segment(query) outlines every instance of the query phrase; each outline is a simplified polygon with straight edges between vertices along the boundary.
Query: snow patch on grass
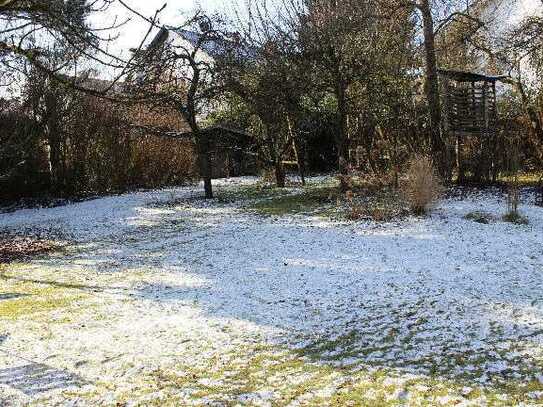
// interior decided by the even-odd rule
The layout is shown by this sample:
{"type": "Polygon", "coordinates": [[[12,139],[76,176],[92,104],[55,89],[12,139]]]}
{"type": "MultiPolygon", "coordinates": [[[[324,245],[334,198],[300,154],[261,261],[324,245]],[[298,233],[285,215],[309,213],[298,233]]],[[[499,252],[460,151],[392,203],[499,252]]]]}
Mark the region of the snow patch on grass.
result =
{"type": "MultiPolygon", "coordinates": [[[[530,221],[529,225],[514,225],[499,221],[505,207],[502,195],[492,190],[445,199],[431,216],[384,223],[336,221],[314,215],[313,209],[262,216],[247,207],[284,194],[271,191],[259,192],[254,179],[223,181],[219,192],[230,199],[202,200],[196,187],[126,194],[57,208],[25,210],[0,215],[0,228],[45,230],[56,224],[73,242],[61,252],[4,267],[0,290],[0,405],[49,404],[102,405],[121,403],[152,405],[394,405],[411,404],[434,405],[528,405],[542,402],[543,338],[543,289],[540,285],[543,267],[543,212],[528,195],[521,210],[530,221]],[[2,381],[25,360],[82,377],[85,384],[57,388],[30,395],[2,381]],[[484,225],[465,218],[467,214],[482,211],[497,220],[484,225]],[[246,193],[242,200],[235,200],[237,190],[246,193]]],[[[35,378],[23,376],[21,388],[31,385],[35,378]]],[[[287,196],[300,193],[294,188],[287,191],[287,196]]]]}

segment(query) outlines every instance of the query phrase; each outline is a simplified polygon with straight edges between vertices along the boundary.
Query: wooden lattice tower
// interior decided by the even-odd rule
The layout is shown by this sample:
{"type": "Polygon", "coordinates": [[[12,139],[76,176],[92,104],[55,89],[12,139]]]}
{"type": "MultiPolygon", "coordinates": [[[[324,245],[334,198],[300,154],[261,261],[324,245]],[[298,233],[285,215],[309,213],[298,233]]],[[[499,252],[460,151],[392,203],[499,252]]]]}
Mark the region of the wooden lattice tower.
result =
{"type": "Polygon", "coordinates": [[[468,72],[448,70],[439,70],[443,100],[443,128],[449,140],[454,140],[456,144],[456,161],[458,172],[458,181],[463,182],[466,177],[465,157],[463,156],[464,144],[471,143],[476,151],[475,163],[471,169],[471,175],[474,180],[480,181],[484,178],[488,179],[492,178],[493,156],[493,146],[496,140],[498,116],[496,100],[496,82],[506,77],[503,76],[491,76],[468,72]]]}

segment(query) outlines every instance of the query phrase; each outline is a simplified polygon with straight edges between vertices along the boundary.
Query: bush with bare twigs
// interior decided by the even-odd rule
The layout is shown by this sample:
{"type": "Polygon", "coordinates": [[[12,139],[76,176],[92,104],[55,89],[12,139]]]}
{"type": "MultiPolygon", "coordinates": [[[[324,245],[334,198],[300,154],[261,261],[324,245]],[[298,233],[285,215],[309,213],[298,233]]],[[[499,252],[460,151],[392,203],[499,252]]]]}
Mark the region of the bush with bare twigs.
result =
{"type": "Polygon", "coordinates": [[[506,201],[507,205],[507,213],[503,217],[504,221],[522,225],[525,225],[529,223],[527,218],[521,215],[519,210],[520,198],[520,190],[518,184],[518,178],[519,177],[515,176],[513,182],[509,187],[507,191],[506,201]]]}
{"type": "Polygon", "coordinates": [[[426,214],[435,204],[443,192],[443,187],[431,158],[425,155],[415,155],[408,163],[404,181],[401,188],[404,197],[413,213],[420,215],[426,214]]]}

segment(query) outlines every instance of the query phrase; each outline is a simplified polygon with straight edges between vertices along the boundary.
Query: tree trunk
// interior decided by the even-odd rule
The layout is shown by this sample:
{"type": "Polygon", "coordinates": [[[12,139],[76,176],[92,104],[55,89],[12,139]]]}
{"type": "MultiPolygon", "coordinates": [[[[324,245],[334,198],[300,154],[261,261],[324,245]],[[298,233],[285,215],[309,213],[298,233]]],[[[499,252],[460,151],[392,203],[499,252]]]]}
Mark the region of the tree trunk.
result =
{"type": "Polygon", "coordinates": [[[51,130],[52,134],[50,134],[48,138],[49,150],[49,163],[51,184],[55,193],[63,192],[63,173],[62,169],[61,148],[59,136],[56,129],[51,130]]]}
{"type": "Polygon", "coordinates": [[[338,106],[338,123],[339,131],[336,135],[336,144],[338,159],[338,167],[341,178],[341,191],[344,192],[351,188],[346,181],[346,177],[349,173],[349,164],[348,153],[349,147],[347,113],[346,85],[342,78],[340,73],[338,72],[336,87],[336,95],[338,106]]]}
{"type": "Polygon", "coordinates": [[[278,188],[284,188],[286,185],[286,178],[284,166],[281,160],[279,159],[278,159],[275,164],[275,171],[276,183],[278,188]]]}
{"type": "Polygon", "coordinates": [[[305,175],[305,157],[301,157],[297,144],[296,139],[293,134],[291,122],[289,117],[287,115],[287,120],[289,132],[289,136],[292,141],[292,146],[297,164],[299,175],[301,180],[302,186],[306,186],[305,175]]]}
{"type": "Polygon", "coordinates": [[[442,139],[441,128],[441,108],[439,92],[438,73],[435,45],[434,23],[430,4],[428,0],[421,0],[418,6],[421,12],[423,21],[426,74],[425,92],[429,109],[431,137],[430,141],[431,149],[439,171],[442,176],[446,176],[447,172],[446,146],[442,139]]]}
{"type": "Polygon", "coordinates": [[[46,95],[46,102],[45,100],[47,116],[45,127],[47,135],[47,142],[49,146],[49,164],[51,185],[54,192],[58,194],[64,192],[65,181],[64,164],[62,156],[62,130],[59,121],[58,109],[59,108],[55,94],[50,93],[46,95]]]}
{"type": "Polygon", "coordinates": [[[305,155],[303,149],[298,149],[296,141],[293,140],[293,147],[294,151],[300,178],[301,180],[302,186],[306,186],[305,171],[305,155]]]}

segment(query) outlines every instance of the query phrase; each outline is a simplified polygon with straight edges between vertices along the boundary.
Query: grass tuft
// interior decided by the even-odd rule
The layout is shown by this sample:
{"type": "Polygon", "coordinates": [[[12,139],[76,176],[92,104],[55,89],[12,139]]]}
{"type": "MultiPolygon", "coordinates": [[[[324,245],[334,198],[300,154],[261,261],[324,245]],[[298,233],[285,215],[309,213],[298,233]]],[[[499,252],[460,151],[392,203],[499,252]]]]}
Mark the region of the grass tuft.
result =
{"type": "Polygon", "coordinates": [[[488,224],[494,221],[494,219],[493,215],[487,212],[481,211],[473,211],[475,212],[471,212],[463,217],[467,220],[475,221],[473,222],[484,224],[488,224]]]}
{"type": "Polygon", "coordinates": [[[506,222],[507,222],[519,225],[528,225],[529,223],[528,219],[518,213],[512,212],[510,212],[506,214],[501,218],[506,222]]]}

